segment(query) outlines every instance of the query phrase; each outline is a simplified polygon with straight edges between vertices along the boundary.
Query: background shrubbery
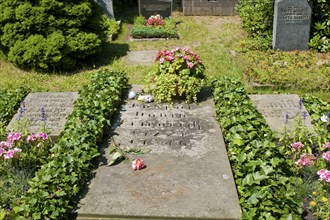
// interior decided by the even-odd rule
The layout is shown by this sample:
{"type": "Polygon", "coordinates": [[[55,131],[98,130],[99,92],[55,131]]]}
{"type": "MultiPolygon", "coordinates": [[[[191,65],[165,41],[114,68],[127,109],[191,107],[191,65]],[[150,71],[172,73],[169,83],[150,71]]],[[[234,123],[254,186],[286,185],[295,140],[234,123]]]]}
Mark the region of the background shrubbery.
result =
{"type": "Polygon", "coordinates": [[[7,55],[8,60],[22,67],[34,68],[44,70],[65,70],[74,68],[80,62],[99,51],[100,51],[102,43],[106,41],[109,25],[108,18],[104,15],[101,7],[92,0],[45,0],[31,1],[1,0],[0,9],[0,44],[2,49],[7,55]]]}
{"type": "MultiPolygon", "coordinates": [[[[241,0],[238,5],[237,9],[242,20],[243,26],[249,33],[253,37],[260,40],[260,38],[266,39],[270,47],[271,44],[273,24],[274,4],[275,0],[241,0]]],[[[312,15],[312,24],[311,33],[310,48],[315,49],[321,52],[330,52],[330,6],[329,1],[321,0],[312,1],[313,6],[312,15]]]]}

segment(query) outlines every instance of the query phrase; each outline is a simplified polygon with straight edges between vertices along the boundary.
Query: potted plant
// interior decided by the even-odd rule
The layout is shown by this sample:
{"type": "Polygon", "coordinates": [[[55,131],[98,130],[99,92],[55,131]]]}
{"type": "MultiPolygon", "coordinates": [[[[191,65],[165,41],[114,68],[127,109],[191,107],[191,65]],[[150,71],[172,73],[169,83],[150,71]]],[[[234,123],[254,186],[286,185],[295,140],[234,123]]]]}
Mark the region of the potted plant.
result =
{"type": "Polygon", "coordinates": [[[186,48],[174,48],[176,49],[160,51],[157,55],[155,62],[155,70],[148,74],[146,86],[146,90],[152,93],[156,102],[173,102],[173,99],[179,97],[184,97],[187,102],[197,101],[197,95],[201,88],[204,82],[205,74],[204,76],[205,67],[202,62],[199,55],[186,48]]]}

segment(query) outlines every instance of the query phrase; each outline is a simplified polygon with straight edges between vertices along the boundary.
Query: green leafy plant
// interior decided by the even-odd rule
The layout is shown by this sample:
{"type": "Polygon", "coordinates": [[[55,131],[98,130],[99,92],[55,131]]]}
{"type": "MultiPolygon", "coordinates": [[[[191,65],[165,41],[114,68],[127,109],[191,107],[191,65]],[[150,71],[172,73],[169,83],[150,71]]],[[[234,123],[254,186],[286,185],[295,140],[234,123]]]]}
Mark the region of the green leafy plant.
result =
{"type": "Polygon", "coordinates": [[[147,91],[151,91],[154,97],[157,102],[172,102],[175,97],[184,96],[187,102],[197,101],[197,94],[201,89],[204,82],[205,75],[204,74],[205,68],[201,60],[199,55],[186,48],[182,49],[176,48],[169,51],[165,50],[158,53],[156,60],[155,70],[149,73],[146,80],[147,82],[147,91]]]}
{"type": "Polygon", "coordinates": [[[292,164],[288,163],[283,154],[281,153],[276,145],[276,139],[273,133],[260,113],[255,108],[245,92],[244,87],[238,82],[223,77],[221,80],[212,80],[213,96],[215,101],[217,117],[223,132],[229,157],[234,175],[244,219],[301,219],[303,209],[301,199],[295,191],[295,187],[302,184],[302,180],[294,176],[292,164]]]}
{"type": "Polygon", "coordinates": [[[99,156],[98,146],[97,143],[101,139],[105,126],[110,124],[110,118],[117,109],[117,106],[120,102],[122,93],[127,89],[127,80],[126,75],[122,72],[117,72],[106,70],[102,70],[93,76],[92,81],[80,91],[80,95],[74,104],[73,112],[69,116],[64,130],[61,134],[51,151],[52,156],[48,163],[42,165],[34,177],[29,183],[29,189],[24,195],[16,200],[12,212],[8,217],[16,219],[65,219],[69,211],[73,206],[75,197],[89,178],[93,158],[99,156]]]}
{"type": "Polygon", "coordinates": [[[14,90],[0,91],[0,138],[6,135],[5,132],[5,128],[8,124],[16,112],[25,96],[28,94],[29,90],[26,88],[21,87],[14,90]]]}
{"type": "Polygon", "coordinates": [[[167,18],[163,19],[159,16],[160,17],[156,17],[157,15],[151,17],[146,20],[143,16],[139,16],[134,19],[134,26],[131,32],[131,36],[134,38],[138,39],[145,38],[177,38],[179,37],[177,33],[176,27],[176,23],[178,23],[173,19],[167,18]]]}

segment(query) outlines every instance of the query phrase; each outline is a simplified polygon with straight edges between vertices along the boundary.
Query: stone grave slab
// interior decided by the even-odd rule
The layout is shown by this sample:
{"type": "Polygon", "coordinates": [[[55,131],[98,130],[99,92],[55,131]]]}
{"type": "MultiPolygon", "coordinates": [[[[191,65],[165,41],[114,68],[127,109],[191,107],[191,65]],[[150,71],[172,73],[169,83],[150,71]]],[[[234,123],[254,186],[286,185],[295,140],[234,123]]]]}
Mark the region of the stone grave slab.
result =
{"type": "Polygon", "coordinates": [[[304,103],[300,103],[300,99],[298,95],[294,94],[277,94],[275,95],[249,95],[251,100],[257,109],[264,117],[271,129],[277,132],[281,132],[285,125],[289,129],[293,129],[294,122],[296,117],[299,116],[305,117],[305,125],[313,132],[313,127],[311,122],[311,118],[303,104],[304,103]]]}
{"type": "Polygon", "coordinates": [[[139,13],[140,15],[146,17],[144,18],[149,18],[150,16],[158,14],[162,16],[163,18],[170,17],[172,12],[172,0],[140,0],[138,1],[139,5],[139,13]]]}
{"type": "Polygon", "coordinates": [[[192,16],[200,15],[204,16],[208,15],[217,16],[229,16],[236,15],[235,11],[235,7],[238,2],[238,0],[182,0],[183,10],[184,15],[194,15],[192,16]]]}
{"type": "MultiPolygon", "coordinates": [[[[147,147],[152,149],[150,153],[137,156],[144,160],[147,166],[146,168],[138,171],[133,171],[130,162],[125,161],[115,166],[109,167],[104,164],[98,167],[89,186],[88,192],[80,202],[77,219],[190,219],[241,219],[241,212],[237,193],[221,130],[214,117],[215,113],[213,101],[209,99],[199,104],[182,104],[178,103],[171,106],[165,104],[147,103],[130,100],[122,106],[119,117],[114,125],[113,138],[118,145],[128,147],[147,147]]],[[[104,160],[109,160],[106,152],[104,160]]]]}
{"type": "MultiPolygon", "coordinates": [[[[40,127],[42,122],[42,116],[41,109],[43,108],[46,119],[46,127],[50,132],[50,136],[55,139],[63,130],[66,122],[66,118],[72,111],[74,102],[79,96],[77,92],[36,92],[34,93],[29,93],[24,101],[26,109],[23,114],[23,116],[27,117],[29,121],[29,125],[28,130],[35,133],[40,131],[40,127]]],[[[20,112],[18,111],[13,118],[6,129],[11,130],[14,128],[16,122],[20,116],[20,112]]]]}
{"type": "Polygon", "coordinates": [[[279,49],[284,51],[301,50],[308,50],[308,44],[309,40],[310,32],[312,10],[307,0],[276,0],[275,3],[274,13],[273,32],[273,50],[279,49]]]}
{"type": "Polygon", "coordinates": [[[155,50],[145,50],[141,51],[134,51],[128,52],[127,56],[125,58],[127,64],[132,65],[150,65],[154,64],[156,57],[159,51],[155,50]]]}

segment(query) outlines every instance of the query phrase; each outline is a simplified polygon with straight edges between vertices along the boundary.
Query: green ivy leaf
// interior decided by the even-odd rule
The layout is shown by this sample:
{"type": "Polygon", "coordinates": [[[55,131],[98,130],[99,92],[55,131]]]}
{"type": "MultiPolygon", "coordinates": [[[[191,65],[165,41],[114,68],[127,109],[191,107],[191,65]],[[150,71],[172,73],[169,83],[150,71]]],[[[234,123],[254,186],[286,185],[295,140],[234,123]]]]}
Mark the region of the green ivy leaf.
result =
{"type": "Polygon", "coordinates": [[[108,166],[112,166],[113,165],[123,158],[123,154],[119,152],[115,152],[112,156],[110,162],[109,161],[108,166]]]}

